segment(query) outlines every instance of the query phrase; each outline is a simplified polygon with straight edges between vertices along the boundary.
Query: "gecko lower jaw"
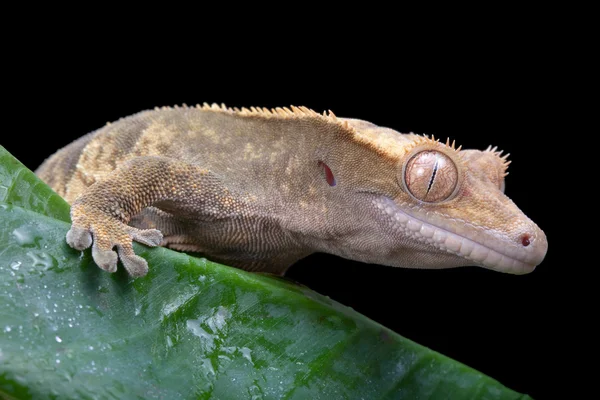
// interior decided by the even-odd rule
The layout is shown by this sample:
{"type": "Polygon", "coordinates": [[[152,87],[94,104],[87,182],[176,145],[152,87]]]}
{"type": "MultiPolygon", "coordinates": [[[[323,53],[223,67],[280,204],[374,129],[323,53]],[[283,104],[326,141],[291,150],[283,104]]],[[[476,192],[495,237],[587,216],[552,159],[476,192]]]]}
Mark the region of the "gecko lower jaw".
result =
{"type": "Polygon", "coordinates": [[[403,235],[428,244],[436,248],[458,256],[473,263],[464,265],[475,265],[505,273],[518,274],[526,274],[532,272],[543,259],[547,248],[547,243],[543,232],[538,244],[528,249],[520,249],[515,246],[508,246],[499,240],[496,245],[492,247],[417,218],[399,209],[395,202],[387,197],[374,199],[374,205],[392,218],[392,228],[401,231],[403,235]]]}

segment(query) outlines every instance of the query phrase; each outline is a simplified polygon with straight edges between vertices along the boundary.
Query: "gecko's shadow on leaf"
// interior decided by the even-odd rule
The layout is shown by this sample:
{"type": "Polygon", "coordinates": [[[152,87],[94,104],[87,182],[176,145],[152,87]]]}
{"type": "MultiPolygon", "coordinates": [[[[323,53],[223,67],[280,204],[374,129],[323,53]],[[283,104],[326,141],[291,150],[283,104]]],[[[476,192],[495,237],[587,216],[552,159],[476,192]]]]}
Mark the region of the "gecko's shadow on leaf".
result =
{"type": "Polygon", "coordinates": [[[132,287],[131,283],[132,279],[128,274],[126,270],[119,261],[116,273],[108,273],[97,266],[91,255],[91,251],[89,249],[85,251],[80,264],[82,290],[90,296],[95,297],[104,291],[109,290],[112,296],[126,297],[131,293],[132,287]]]}

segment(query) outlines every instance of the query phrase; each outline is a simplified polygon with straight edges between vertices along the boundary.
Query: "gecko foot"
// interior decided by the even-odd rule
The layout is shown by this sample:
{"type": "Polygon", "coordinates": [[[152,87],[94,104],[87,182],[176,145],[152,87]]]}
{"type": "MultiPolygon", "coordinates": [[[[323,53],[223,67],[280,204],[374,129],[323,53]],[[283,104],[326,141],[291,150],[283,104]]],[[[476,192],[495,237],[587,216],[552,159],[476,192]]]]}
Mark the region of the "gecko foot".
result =
{"type": "Polygon", "coordinates": [[[98,266],[108,272],[115,272],[117,268],[117,261],[120,259],[124,267],[132,277],[140,277],[146,275],[148,271],[148,265],[146,261],[135,254],[132,245],[132,241],[136,241],[152,247],[160,245],[163,237],[160,231],[153,229],[142,230],[127,225],[116,218],[96,209],[78,204],[72,206],[71,215],[73,224],[66,236],[67,243],[72,247],[78,250],[84,250],[92,245],[92,257],[98,266]],[[112,250],[116,247],[117,251],[112,250]]]}

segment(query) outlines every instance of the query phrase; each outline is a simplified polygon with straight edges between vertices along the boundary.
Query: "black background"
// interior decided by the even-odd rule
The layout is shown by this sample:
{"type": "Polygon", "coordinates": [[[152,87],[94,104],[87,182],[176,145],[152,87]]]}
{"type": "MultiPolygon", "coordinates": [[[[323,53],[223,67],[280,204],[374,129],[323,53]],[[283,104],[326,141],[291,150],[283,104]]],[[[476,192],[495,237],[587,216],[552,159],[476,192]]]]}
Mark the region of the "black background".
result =
{"type": "Polygon", "coordinates": [[[545,261],[530,275],[514,276],[472,267],[447,270],[414,270],[368,265],[321,254],[312,255],[291,268],[287,276],[360,312],[404,336],[462,362],[494,378],[513,389],[540,398],[552,397],[565,384],[563,359],[571,351],[561,331],[575,319],[569,304],[573,270],[567,270],[558,256],[560,226],[556,216],[560,204],[555,195],[560,167],[555,156],[561,144],[552,138],[564,132],[559,120],[561,115],[560,72],[553,63],[557,56],[545,44],[521,38],[512,40],[500,37],[479,43],[448,42],[438,47],[422,47],[415,54],[402,47],[341,48],[335,43],[292,41],[288,47],[253,43],[226,43],[226,54],[191,45],[183,52],[170,47],[174,39],[163,40],[160,46],[149,45],[142,50],[131,43],[87,50],[87,45],[61,46],[61,39],[43,40],[35,46],[16,46],[10,54],[10,73],[5,76],[3,96],[10,104],[2,116],[9,123],[0,134],[0,143],[32,170],[48,156],[76,138],[109,122],[153,106],[215,102],[235,106],[274,106],[304,105],[319,111],[330,109],[339,116],[363,119],[404,132],[428,133],[440,138],[450,137],[466,148],[485,149],[490,143],[511,154],[512,163],[506,183],[506,194],[547,233],[550,249],[545,261]]]}

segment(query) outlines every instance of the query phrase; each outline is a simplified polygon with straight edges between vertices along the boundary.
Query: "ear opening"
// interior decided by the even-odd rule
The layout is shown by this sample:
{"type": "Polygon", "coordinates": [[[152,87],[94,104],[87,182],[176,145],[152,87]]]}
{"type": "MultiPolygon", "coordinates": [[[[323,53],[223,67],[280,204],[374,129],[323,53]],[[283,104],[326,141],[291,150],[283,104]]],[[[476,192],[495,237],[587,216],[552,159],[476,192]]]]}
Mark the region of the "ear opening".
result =
{"type": "Polygon", "coordinates": [[[330,187],[331,186],[336,186],[336,181],[333,173],[329,167],[326,163],[320,160],[318,162],[318,166],[322,168],[326,180],[330,187]]]}

